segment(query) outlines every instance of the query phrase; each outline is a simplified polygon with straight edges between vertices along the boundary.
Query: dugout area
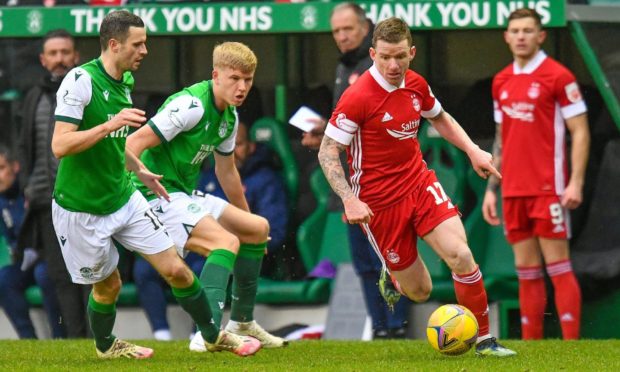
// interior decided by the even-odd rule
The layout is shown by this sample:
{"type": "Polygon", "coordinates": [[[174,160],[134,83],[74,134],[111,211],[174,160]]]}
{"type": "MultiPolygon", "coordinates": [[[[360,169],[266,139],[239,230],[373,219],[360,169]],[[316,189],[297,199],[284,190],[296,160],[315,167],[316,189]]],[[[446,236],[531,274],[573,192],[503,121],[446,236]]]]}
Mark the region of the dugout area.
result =
{"type": "MultiPolygon", "coordinates": [[[[325,306],[329,298],[332,281],[324,278],[309,278],[305,275],[324,259],[330,259],[333,264],[349,261],[345,227],[328,201],[328,187],[317,166],[316,153],[300,147],[300,131],[284,123],[300,105],[307,105],[327,117],[331,108],[331,93],[338,54],[325,19],[333,3],[322,3],[317,8],[317,26],[311,31],[298,26],[293,31],[253,30],[206,32],[161,32],[150,35],[147,44],[149,54],[136,74],[135,106],[154,111],[160,99],[196,81],[210,78],[212,48],[220,41],[241,41],[251,46],[260,61],[254,85],[260,93],[245,110],[255,123],[251,132],[254,139],[271,147],[278,156],[291,207],[289,234],[286,246],[272,262],[274,273],[261,279],[258,301],[271,306],[325,306]]],[[[607,325],[620,322],[616,308],[620,300],[620,234],[615,226],[620,220],[618,212],[620,179],[618,147],[620,122],[620,51],[617,47],[617,36],[620,29],[620,1],[590,1],[590,5],[566,5],[555,26],[549,28],[544,50],[572,70],[580,83],[588,105],[592,144],[584,195],[584,205],[572,213],[573,229],[573,264],[584,294],[583,337],[602,338],[620,337],[620,330],[607,325]]],[[[503,40],[500,26],[431,28],[421,26],[411,28],[418,53],[411,67],[426,77],[445,109],[453,115],[481,147],[490,149],[494,132],[490,86],[493,75],[511,61],[511,56],[503,40]]],[[[473,174],[466,158],[423,125],[420,138],[426,160],[437,173],[448,194],[459,204],[473,252],[481,266],[491,301],[498,307],[501,337],[519,337],[517,285],[511,249],[504,240],[501,228],[492,228],[481,220],[480,206],[485,184],[473,174]]],[[[21,14],[22,9],[0,8],[5,32],[0,32],[0,143],[16,144],[21,129],[14,124],[20,101],[25,91],[40,78],[43,72],[38,62],[39,37],[46,29],[33,33],[25,28],[6,37],[7,17],[21,14]]],[[[454,302],[450,271],[427,247],[421,246],[420,251],[434,279],[433,301],[454,302]]],[[[75,32],[82,63],[99,55],[98,39],[90,32],[75,32]]],[[[128,273],[120,302],[122,308],[133,309],[139,304],[128,273]]],[[[288,11],[283,6],[289,5],[291,20],[303,13],[303,4],[272,4],[274,11],[288,11]]],[[[33,287],[28,290],[28,299],[34,306],[41,307],[40,291],[33,287]]],[[[546,337],[559,337],[559,326],[550,315],[546,337]]],[[[0,242],[0,266],[9,261],[5,242],[0,242]]],[[[213,7],[221,12],[234,5],[224,3],[213,7]]],[[[44,8],[33,8],[46,17],[44,8]]],[[[366,2],[370,9],[377,2],[366,2]]]]}

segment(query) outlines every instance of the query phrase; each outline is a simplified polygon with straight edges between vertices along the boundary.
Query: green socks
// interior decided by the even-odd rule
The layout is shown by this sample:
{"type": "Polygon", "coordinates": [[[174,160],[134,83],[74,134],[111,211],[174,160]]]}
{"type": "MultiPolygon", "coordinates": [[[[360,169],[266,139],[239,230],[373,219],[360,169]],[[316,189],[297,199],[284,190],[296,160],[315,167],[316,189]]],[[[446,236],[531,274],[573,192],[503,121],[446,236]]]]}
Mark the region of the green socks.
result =
{"type": "Polygon", "coordinates": [[[216,341],[219,334],[219,327],[215,326],[205,291],[196,277],[194,275],[194,281],[188,288],[178,288],[172,287],[172,292],[180,306],[190,315],[195,322],[205,341],[212,343],[216,341]]]}
{"type": "Polygon", "coordinates": [[[200,281],[205,290],[214,321],[216,327],[220,328],[224,306],[226,301],[226,291],[230,275],[235,261],[236,255],[228,250],[222,249],[216,249],[211,252],[206,261],[200,275],[200,281]]]}
{"type": "Polygon", "coordinates": [[[99,303],[94,299],[92,291],[90,292],[87,309],[90,326],[95,339],[96,346],[99,351],[104,352],[108,350],[112,345],[116,337],[112,333],[113,328],[115,321],[116,311],[115,304],[105,304],[99,303]]]}
{"type": "Polygon", "coordinates": [[[232,299],[231,312],[231,320],[239,322],[248,322],[253,320],[253,313],[257,291],[258,279],[260,273],[262,261],[267,243],[258,244],[241,244],[233,271],[232,299]]]}

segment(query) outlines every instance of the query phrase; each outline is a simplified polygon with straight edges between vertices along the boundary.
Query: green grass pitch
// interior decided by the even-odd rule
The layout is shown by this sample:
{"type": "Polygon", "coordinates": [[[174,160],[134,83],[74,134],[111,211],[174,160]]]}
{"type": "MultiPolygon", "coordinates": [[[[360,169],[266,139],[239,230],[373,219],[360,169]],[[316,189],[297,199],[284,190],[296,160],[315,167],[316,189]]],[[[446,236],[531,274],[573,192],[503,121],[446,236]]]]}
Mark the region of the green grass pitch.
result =
{"type": "Polygon", "coordinates": [[[193,353],[188,350],[188,341],[161,342],[150,340],[139,343],[156,349],[154,357],[148,360],[97,360],[92,340],[26,341],[5,341],[0,341],[0,371],[152,371],[246,371],[250,372],[267,371],[498,371],[620,371],[620,340],[591,340],[571,341],[551,340],[526,342],[510,340],[502,342],[519,353],[516,357],[501,359],[476,357],[473,351],[458,357],[441,356],[422,340],[362,342],[336,341],[298,341],[283,349],[262,350],[255,356],[243,358],[227,353],[193,353]]]}

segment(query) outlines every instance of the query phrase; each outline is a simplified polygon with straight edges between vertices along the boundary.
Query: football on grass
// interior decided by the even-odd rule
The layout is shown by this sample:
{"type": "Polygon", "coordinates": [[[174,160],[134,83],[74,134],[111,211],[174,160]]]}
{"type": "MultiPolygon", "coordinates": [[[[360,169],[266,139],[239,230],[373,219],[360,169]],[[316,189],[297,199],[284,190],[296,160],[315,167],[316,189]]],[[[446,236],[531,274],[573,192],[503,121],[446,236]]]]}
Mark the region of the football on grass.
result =
{"type": "Polygon", "coordinates": [[[454,356],[462,354],[466,352],[475,344],[478,333],[478,324],[476,319],[470,310],[462,306],[454,304],[442,305],[434,311],[429,319],[427,327],[427,338],[432,347],[443,354],[454,356]]]}

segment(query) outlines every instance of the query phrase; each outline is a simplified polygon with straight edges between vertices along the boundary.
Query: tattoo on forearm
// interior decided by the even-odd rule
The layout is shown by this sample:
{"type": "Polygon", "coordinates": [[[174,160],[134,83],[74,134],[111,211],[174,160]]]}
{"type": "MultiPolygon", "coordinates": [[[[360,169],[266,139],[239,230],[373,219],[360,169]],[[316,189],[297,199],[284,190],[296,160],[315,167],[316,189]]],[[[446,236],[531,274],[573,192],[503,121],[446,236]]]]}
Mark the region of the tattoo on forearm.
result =
{"type": "Polygon", "coordinates": [[[345,147],[327,136],[324,136],[318,155],[319,162],[330,185],[336,194],[343,200],[353,196],[353,192],[346,179],[344,171],[340,160],[339,153],[344,151],[345,147]]]}
{"type": "MultiPolygon", "coordinates": [[[[495,168],[500,169],[502,152],[502,143],[501,128],[501,124],[496,124],[496,130],[495,137],[492,149],[493,160],[493,164],[495,168]]],[[[500,181],[495,175],[490,175],[488,181],[487,190],[495,192],[499,189],[500,181]]]]}

